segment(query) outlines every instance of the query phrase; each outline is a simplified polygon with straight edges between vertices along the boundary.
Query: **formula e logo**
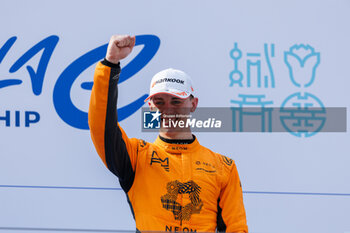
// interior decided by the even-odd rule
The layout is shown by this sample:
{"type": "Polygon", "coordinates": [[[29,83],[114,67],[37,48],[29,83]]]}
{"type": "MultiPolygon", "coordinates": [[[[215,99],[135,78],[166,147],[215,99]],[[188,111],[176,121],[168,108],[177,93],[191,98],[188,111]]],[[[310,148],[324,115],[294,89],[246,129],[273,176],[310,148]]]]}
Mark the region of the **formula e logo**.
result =
{"type": "MultiPolygon", "coordinates": [[[[73,127],[80,129],[89,129],[88,124],[88,113],[77,108],[73,103],[71,96],[71,92],[73,84],[84,71],[99,61],[103,60],[107,49],[108,44],[103,45],[91,50],[73,61],[59,76],[53,90],[53,104],[58,115],[64,122],[73,127]]],[[[59,41],[59,37],[55,35],[51,35],[36,44],[22,55],[9,69],[9,74],[14,74],[25,67],[29,75],[32,87],[33,94],[38,97],[42,92],[46,72],[52,55],[59,41]],[[33,67],[29,64],[37,54],[41,55],[37,68],[33,67]]],[[[160,45],[160,39],[154,35],[137,35],[135,46],[144,46],[132,61],[122,68],[119,84],[134,76],[138,72],[152,59],[158,50],[160,45]]],[[[142,107],[147,96],[149,95],[145,93],[137,99],[125,106],[118,109],[118,120],[121,121],[128,117],[142,107]]],[[[15,36],[8,39],[0,49],[0,64],[16,42],[17,38],[15,36]]],[[[9,110],[5,110],[6,114],[0,113],[0,120],[6,121],[6,127],[10,126],[11,115],[17,117],[12,119],[16,121],[16,128],[20,125],[17,110],[15,115],[9,113],[9,110]]],[[[20,79],[12,78],[10,79],[0,80],[0,90],[6,87],[20,85],[24,82],[20,79]]],[[[79,85],[84,90],[91,91],[94,82],[84,82],[79,85]]],[[[39,122],[40,117],[39,113],[35,111],[36,118],[29,123],[39,122]]]]}
{"type": "Polygon", "coordinates": [[[146,129],[159,129],[160,127],[160,118],[161,114],[158,110],[156,111],[144,111],[143,114],[143,128],[146,129]]]}
{"type": "MultiPolygon", "coordinates": [[[[54,100],[54,104],[56,111],[63,121],[74,127],[82,129],[88,129],[88,114],[75,107],[70,97],[70,91],[73,83],[82,72],[89,67],[104,58],[108,44],[105,44],[85,54],[77,59],[66,68],[59,77],[55,86],[53,96],[54,100]]],[[[132,61],[123,68],[119,80],[119,84],[129,79],[139,71],[151,60],[158,50],[160,45],[160,41],[158,37],[153,35],[141,35],[136,37],[135,46],[143,45],[144,47],[132,61]]],[[[144,105],[144,101],[149,95],[144,94],[130,104],[118,109],[118,120],[121,121],[131,115],[144,105]]],[[[92,89],[93,82],[86,82],[81,84],[81,88],[88,90],[92,89]]]]}

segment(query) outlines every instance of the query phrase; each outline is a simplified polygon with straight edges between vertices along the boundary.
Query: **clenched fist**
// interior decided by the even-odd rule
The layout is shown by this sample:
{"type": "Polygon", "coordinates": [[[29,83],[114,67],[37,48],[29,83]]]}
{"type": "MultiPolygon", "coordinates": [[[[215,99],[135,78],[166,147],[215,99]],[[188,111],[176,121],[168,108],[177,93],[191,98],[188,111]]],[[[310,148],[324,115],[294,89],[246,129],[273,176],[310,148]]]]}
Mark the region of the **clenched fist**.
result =
{"type": "Polygon", "coordinates": [[[122,59],[128,56],[131,52],[135,44],[135,36],[125,35],[113,35],[110,40],[107,51],[106,58],[109,62],[116,64],[122,59]]]}

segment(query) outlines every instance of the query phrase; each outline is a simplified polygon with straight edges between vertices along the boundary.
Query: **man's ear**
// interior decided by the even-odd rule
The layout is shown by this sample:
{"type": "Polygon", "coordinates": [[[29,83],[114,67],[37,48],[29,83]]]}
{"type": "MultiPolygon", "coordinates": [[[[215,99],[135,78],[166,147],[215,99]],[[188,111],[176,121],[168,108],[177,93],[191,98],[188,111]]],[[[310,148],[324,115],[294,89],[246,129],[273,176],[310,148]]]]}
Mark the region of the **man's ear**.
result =
{"type": "Polygon", "coordinates": [[[199,101],[197,97],[195,97],[191,100],[192,102],[191,112],[194,112],[196,109],[198,104],[198,100],[199,101]]]}

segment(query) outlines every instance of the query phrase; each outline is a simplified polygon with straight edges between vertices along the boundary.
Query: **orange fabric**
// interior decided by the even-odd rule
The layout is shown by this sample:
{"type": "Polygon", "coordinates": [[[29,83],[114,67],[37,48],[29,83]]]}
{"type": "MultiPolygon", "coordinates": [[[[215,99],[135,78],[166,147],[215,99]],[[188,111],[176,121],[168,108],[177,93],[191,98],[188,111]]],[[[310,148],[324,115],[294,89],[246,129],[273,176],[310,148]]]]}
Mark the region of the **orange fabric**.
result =
{"type": "Polygon", "coordinates": [[[94,86],[91,93],[90,103],[89,108],[88,121],[90,129],[91,137],[97,151],[102,160],[106,166],[105,149],[104,145],[105,137],[105,123],[107,108],[107,103],[109,83],[110,69],[111,68],[107,69],[99,62],[95,70],[94,81],[94,86]]]}
{"type": "Polygon", "coordinates": [[[196,139],[193,143],[188,145],[168,144],[157,138],[154,143],[148,143],[144,146],[138,148],[139,157],[137,163],[134,183],[128,194],[130,200],[133,206],[136,218],[136,225],[139,230],[174,231],[183,231],[212,232],[216,229],[218,197],[220,199],[220,205],[223,210],[223,218],[227,228],[227,232],[248,232],[240,182],[234,161],[212,151],[200,145],[196,139]],[[182,207],[182,212],[177,213],[169,206],[164,206],[164,202],[174,200],[182,207]],[[198,200],[194,199],[196,192],[198,195],[198,200]]]}
{"type": "MultiPolygon", "coordinates": [[[[222,210],[222,216],[227,228],[227,232],[248,232],[242,194],[238,173],[234,161],[222,155],[213,152],[207,148],[200,145],[197,139],[191,144],[172,144],[164,142],[158,137],[154,143],[147,143],[142,140],[128,137],[119,125],[135,177],[132,185],[127,194],[132,206],[135,215],[136,227],[141,231],[174,231],[214,232],[217,226],[218,199],[222,210]]],[[[92,94],[89,111],[89,122],[93,141],[100,157],[106,163],[104,145],[105,116],[106,112],[109,72],[110,68],[99,63],[96,69],[92,94]]]]}

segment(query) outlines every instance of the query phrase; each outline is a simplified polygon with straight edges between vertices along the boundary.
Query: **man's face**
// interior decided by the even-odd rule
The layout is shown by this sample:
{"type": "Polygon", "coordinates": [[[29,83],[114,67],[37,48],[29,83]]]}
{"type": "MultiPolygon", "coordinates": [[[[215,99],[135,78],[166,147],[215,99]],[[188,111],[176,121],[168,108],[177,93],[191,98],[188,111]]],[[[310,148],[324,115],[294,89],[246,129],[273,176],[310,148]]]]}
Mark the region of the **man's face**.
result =
{"type": "Polygon", "coordinates": [[[198,98],[193,97],[189,97],[185,99],[179,98],[169,94],[161,93],[153,96],[148,103],[150,108],[152,111],[156,111],[157,109],[162,113],[161,120],[164,121],[164,120],[168,121],[167,117],[163,117],[166,116],[176,116],[174,117],[169,117],[174,121],[185,120],[185,116],[189,116],[191,112],[194,112],[198,104],[198,98]]]}

